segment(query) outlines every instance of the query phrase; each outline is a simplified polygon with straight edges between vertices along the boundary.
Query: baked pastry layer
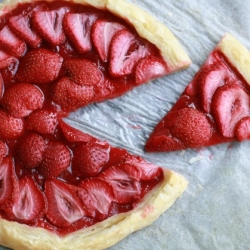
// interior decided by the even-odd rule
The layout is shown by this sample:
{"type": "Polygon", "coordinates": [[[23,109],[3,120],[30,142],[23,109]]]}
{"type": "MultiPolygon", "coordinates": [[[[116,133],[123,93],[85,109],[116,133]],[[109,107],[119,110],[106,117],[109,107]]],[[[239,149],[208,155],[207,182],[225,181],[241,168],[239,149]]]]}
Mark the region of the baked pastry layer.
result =
{"type": "Polygon", "coordinates": [[[54,249],[68,250],[72,249],[99,250],[107,248],[113,245],[131,233],[149,225],[155,221],[163,212],[169,208],[182,193],[185,190],[188,183],[184,177],[172,171],[164,169],[164,180],[149,193],[146,195],[138,206],[129,212],[116,215],[106,220],[88,228],[80,230],[63,237],[60,237],[42,228],[36,228],[14,222],[7,221],[2,219],[0,221],[0,244],[19,250],[56,250],[54,249]]]}

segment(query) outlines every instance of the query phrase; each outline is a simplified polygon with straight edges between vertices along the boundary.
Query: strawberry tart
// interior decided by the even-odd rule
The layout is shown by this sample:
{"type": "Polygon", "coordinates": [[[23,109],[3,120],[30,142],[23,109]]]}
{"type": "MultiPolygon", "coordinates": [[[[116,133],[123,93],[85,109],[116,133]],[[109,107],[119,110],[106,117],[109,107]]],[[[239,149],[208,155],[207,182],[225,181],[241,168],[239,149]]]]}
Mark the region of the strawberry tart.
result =
{"type": "Polygon", "coordinates": [[[231,142],[236,140],[240,142],[244,140],[250,139],[250,78],[248,69],[250,64],[250,52],[234,37],[230,34],[226,34],[221,40],[202,67],[186,88],[176,103],[164,118],[157,125],[146,143],[145,149],[150,152],[169,151],[182,150],[188,148],[195,148],[214,145],[221,143],[231,142]]]}
{"type": "Polygon", "coordinates": [[[165,26],[137,7],[122,0],[42,1],[23,1],[4,1],[1,5],[0,30],[0,209],[0,244],[15,249],[47,249],[103,249],[113,245],[129,234],[150,224],[174,202],[186,188],[187,182],[185,178],[172,171],[154,165],[122,149],[117,148],[69,126],[63,120],[70,112],[94,102],[98,102],[119,96],[135,87],[155,78],[183,69],[190,64],[190,60],[174,36],[165,26]]]}

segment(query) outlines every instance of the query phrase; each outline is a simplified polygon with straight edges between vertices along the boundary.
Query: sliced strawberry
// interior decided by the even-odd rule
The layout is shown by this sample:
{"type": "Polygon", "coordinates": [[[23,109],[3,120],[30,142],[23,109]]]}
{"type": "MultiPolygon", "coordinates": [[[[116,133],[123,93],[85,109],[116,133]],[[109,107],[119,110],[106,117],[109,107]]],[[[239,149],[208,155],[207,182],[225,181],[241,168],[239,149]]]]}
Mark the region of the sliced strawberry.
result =
{"type": "Polygon", "coordinates": [[[51,51],[43,48],[38,48],[40,49],[36,49],[32,50],[25,55],[20,62],[20,63],[16,76],[17,80],[21,82],[38,83],[36,84],[47,83],[54,81],[57,78],[62,65],[63,60],[58,54],[51,51]]]}
{"type": "Polygon", "coordinates": [[[248,116],[249,117],[245,117],[240,120],[237,124],[235,128],[235,134],[237,138],[240,142],[244,140],[250,139],[250,117],[248,116]]]}
{"type": "Polygon", "coordinates": [[[250,111],[250,99],[248,95],[244,90],[239,84],[234,83],[232,84],[228,84],[221,87],[217,89],[216,93],[214,94],[213,101],[211,105],[211,109],[218,127],[223,136],[230,138],[234,136],[235,125],[243,118],[249,115],[250,111]]]}
{"type": "Polygon", "coordinates": [[[140,180],[152,180],[158,177],[162,174],[162,169],[159,167],[151,163],[145,162],[146,161],[141,161],[137,162],[133,160],[131,162],[130,160],[125,162],[128,166],[126,167],[131,168],[130,165],[132,165],[136,167],[140,172],[140,180]]]}
{"type": "Polygon", "coordinates": [[[57,126],[58,122],[57,115],[55,112],[46,110],[44,109],[39,109],[41,110],[37,110],[30,114],[26,121],[26,129],[29,130],[35,131],[42,134],[53,134],[57,126]]]}
{"type": "Polygon", "coordinates": [[[217,88],[227,83],[232,77],[229,75],[227,67],[223,64],[222,63],[218,65],[220,66],[209,65],[209,66],[204,68],[199,75],[197,80],[200,85],[200,89],[202,105],[203,109],[206,113],[210,113],[210,107],[212,98],[217,88]]]}
{"type": "Polygon", "coordinates": [[[104,142],[102,143],[88,142],[90,143],[84,143],[80,144],[74,149],[73,154],[72,167],[73,173],[77,174],[80,177],[93,177],[100,173],[100,170],[101,172],[103,166],[108,162],[109,158],[109,154],[110,148],[108,144],[104,142]]]}
{"type": "Polygon", "coordinates": [[[13,64],[18,62],[18,60],[14,57],[1,50],[0,51],[0,69],[6,68],[13,64]]]}
{"type": "Polygon", "coordinates": [[[15,156],[16,160],[20,163],[26,168],[34,168],[38,166],[42,161],[44,152],[46,147],[46,143],[44,139],[41,136],[34,133],[28,133],[23,137],[19,140],[16,146],[16,151],[15,156]]]}
{"type": "Polygon", "coordinates": [[[26,51],[26,44],[15,35],[14,34],[9,28],[8,26],[4,26],[4,27],[0,32],[0,47],[9,54],[15,57],[19,57],[23,56],[26,51]]]}
{"type": "Polygon", "coordinates": [[[116,33],[113,38],[110,45],[110,72],[111,76],[116,77],[118,77],[131,74],[137,62],[148,54],[148,52],[147,47],[140,43],[132,33],[126,30],[121,30],[116,33]]]}
{"type": "Polygon", "coordinates": [[[69,167],[71,160],[71,154],[68,148],[63,144],[59,142],[50,142],[46,148],[43,154],[43,159],[41,164],[38,168],[39,173],[42,175],[46,178],[50,178],[57,177],[58,175],[69,167]]]}
{"type": "Polygon", "coordinates": [[[184,144],[179,140],[176,138],[170,136],[164,135],[160,135],[155,137],[149,138],[150,139],[146,142],[145,149],[148,152],[154,152],[171,151],[178,151],[186,148],[184,144]]]}
{"type": "Polygon", "coordinates": [[[103,76],[97,65],[91,61],[84,59],[79,59],[75,58],[77,59],[69,59],[64,62],[64,68],[69,78],[76,83],[82,86],[83,85],[87,85],[94,86],[96,85],[102,80],[103,76]]]}
{"type": "Polygon", "coordinates": [[[94,96],[94,91],[92,86],[80,86],[69,79],[65,77],[64,77],[57,82],[54,87],[53,94],[53,98],[54,102],[61,106],[62,110],[65,111],[72,111],[77,109],[88,104],[93,100],[94,96]]]}
{"type": "Polygon", "coordinates": [[[137,85],[148,82],[148,81],[164,75],[167,73],[167,69],[163,60],[160,59],[155,57],[148,57],[141,59],[136,66],[135,73],[135,80],[137,85]]]}
{"type": "Polygon", "coordinates": [[[4,211],[6,211],[6,212],[11,218],[21,222],[23,222],[31,224],[35,223],[45,212],[47,209],[47,201],[43,192],[42,192],[37,184],[33,178],[34,177],[28,176],[24,176],[19,182],[19,193],[13,205],[10,209],[4,211]]]}
{"type": "Polygon", "coordinates": [[[5,157],[0,165],[0,184],[1,182],[0,191],[0,202],[1,208],[7,208],[13,205],[14,200],[15,200],[18,195],[18,180],[16,176],[13,162],[11,158],[9,157],[5,157]]]}
{"type": "Polygon", "coordinates": [[[22,118],[16,118],[12,116],[1,110],[0,111],[0,138],[3,139],[12,139],[16,138],[22,134],[23,132],[24,127],[24,123],[22,118]]]}
{"type": "Polygon", "coordinates": [[[31,29],[30,24],[30,17],[27,15],[21,15],[23,14],[20,15],[11,17],[9,20],[9,26],[12,31],[19,37],[30,45],[31,47],[35,48],[39,47],[42,41],[42,39],[31,29]]]}
{"type": "Polygon", "coordinates": [[[107,218],[111,204],[114,199],[113,189],[112,188],[108,183],[103,180],[96,178],[92,178],[94,179],[86,179],[80,183],[79,187],[80,186],[83,190],[79,189],[78,194],[81,198],[84,205],[84,208],[87,212],[89,214],[93,217],[100,218],[98,219],[103,219],[107,218]]]}
{"type": "Polygon", "coordinates": [[[77,188],[55,179],[46,181],[45,186],[45,194],[47,198],[48,202],[48,209],[46,213],[46,216],[50,222],[58,227],[66,227],[79,220],[83,217],[86,213],[83,208],[84,207],[81,201],[76,192],[77,188]]]}
{"type": "Polygon", "coordinates": [[[194,147],[199,147],[205,145],[205,143],[209,140],[212,135],[212,128],[206,116],[201,112],[193,108],[185,108],[176,112],[174,120],[171,121],[172,125],[173,126],[169,128],[171,133],[177,138],[182,141],[185,146],[193,148],[194,147]]]}
{"type": "Polygon", "coordinates": [[[115,85],[117,85],[117,83],[114,79],[114,81],[110,81],[110,79],[106,79],[104,80],[99,82],[94,88],[95,88],[95,92],[96,100],[98,101],[102,101],[108,98],[113,97],[111,98],[116,97],[111,95],[115,93],[115,85]]]}
{"type": "Polygon", "coordinates": [[[1,140],[0,141],[0,164],[1,164],[5,156],[7,155],[8,151],[8,147],[6,143],[1,140]]]}
{"type": "MultiPolygon", "coordinates": [[[[0,101],[2,99],[4,91],[4,84],[3,79],[0,73],[0,101]]],[[[1,65],[1,61],[0,63],[1,65]]]]}
{"type": "Polygon", "coordinates": [[[124,164],[120,164],[112,167],[108,169],[101,173],[98,177],[105,180],[107,182],[112,186],[114,193],[115,201],[119,203],[128,203],[132,202],[137,198],[139,197],[141,192],[141,188],[139,180],[141,176],[141,172],[135,166],[131,165],[124,164]]]}
{"type": "Polygon", "coordinates": [[[87,52],[91,50],[92,46],[90,38],[90,35],[93,23],[94,23],[97,17],[93,15],[84,14],[84,13],[79,14],[75,13],[67,13],[64,18],[63,21],[63,27],[66,35],[75,48],[79,53],[83,53],[87,52]]]}
{"type": "Polygon", "coordinates": [[[66,139],[70,142],[86,142],[93,141],[94,139],[94,138],[87,134],[79,130],[72,127],[64,122],[65,121],[60,120],[59,122],[60,128],[61,128],[64,135],[66,139]]]}
{"type": "Polygon", "coordinates": [[[109,22],[108,20],[100,19],[94,23],[92,30],[91,39],[92,37],[93,44],[99,56],[102,61],[107,62],[108,60],[109,52],[110,48],[110,44],[113,37],[117,32],[124,29],[128,29],[123,25],[115,22],[109,22]]]}
{"type": "Polygon", "coordinates": [[[32,23],[34,28],[42,37],[44,39],[49,43],[54,46],[56,46],[64,42],[65,38],[66,40],[62,27],[62,21],[65,14],[69,10],[66,8],[61,8],[57,10],[47,11],[37,11],[33,13],[32,19],[32,23]]]}
{"type": "Polygon", "coordinates": [[[4,109],[11,115],[18,118],[24,117],[29,115],[33,111],[42,107],[44,101],[44,97],[43,93],[39,88],[32,84],[26,83],[22,83],[18,84],[15,84],[6,90],[1,101],[1,103],[4,109]]]}

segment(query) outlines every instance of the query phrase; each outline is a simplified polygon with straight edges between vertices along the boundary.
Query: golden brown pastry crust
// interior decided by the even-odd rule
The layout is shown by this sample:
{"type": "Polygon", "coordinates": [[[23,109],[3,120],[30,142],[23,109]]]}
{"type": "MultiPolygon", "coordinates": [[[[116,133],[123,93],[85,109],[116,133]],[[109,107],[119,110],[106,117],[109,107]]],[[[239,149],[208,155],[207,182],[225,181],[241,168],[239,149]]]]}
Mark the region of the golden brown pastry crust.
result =
{"type": "MultiPolygon", "coordinates": [[[[192,63],[189,57],[182,47],[179,42],[173,34],[165,25],[158,21],[152,16],[132,3],[126,2],[126,0],[72,0],[76,3],[84,4],[93,6],[100,9],[106,9],[118,16],[122,18],[132,25],[137,31],[139,35],[149,41],[153,44],[159,49],[162,56],[165,61],[169,67],[169,73],[175,72],[188,67],[192,63]]],[[[30,0],[4,0],[0,5],[0,15],[5,12],[9,11],[16,6],[17,2],[18,3],[30,2],[30,0]]],[[[37,1],[39,0],[32,0],[37,1]]]]}
{"type": "Polygon", "coordinates": [[[228,33],[226,33],[217,46],[216,49],[220,50],[227,58],[232,65],[236,68],[246,81],[250,84],[250,75],[249,71],[250,67],[250,51],[241,44],[235,37],[228,33]]]}
{"type": "Polygon", "coordinates": [[[185,189],[188,183],[184,177],[170,170],[164,169],[164,180],[154,188],[151,192],[146,195],[138,206],[129,212],[118,214],[106,220],[84,229],[79,230],[64,237],[60,237],[53,233],[41,228],[36,228],[21,224],[0,219],[0,244],[19,250],[53,250],[57,249],[64,250],[74,250],[78,249],[91,250],[100,250],[111,246],[118,242],[131,233],[149,225],[155,221],[160,215],[172,205],[185,189]]]}
{"type": "MultiPolygon", "coordinates": [[[[23,250],[53,250],[57,249],[64,250],[89,249],[93,250],[104,249],[113,245],[131,233],[149,225],[154,221],[166,210],[170,207],[186,188],[187,184],[185,178],[170,170],[164,170],[164,180],[149,193],[144,198],[136,208],[129,212],[116,215],[104,221],[85,229],[79,230],[64,237],[60,237],[57,235],[44,229],[29,226],[15,222],[11,222],[0,218],[0,244],[14,249],[23,250]]],[[[134,5],[121,0],[73,0],[77,3],[88,4],[101,9],[108,9],[114,14],[124,18],[134,26],[140,35],[156,45],[160,50],[163,57],[170,67],[171,72],[188,67],[191,61],[174,36],[165,26],[157,21],[151,16],[134,5]]],[[[0,15],[2,15],[15,7],[18,3],[29,2],[29,0],[5,0],[0,5],[0,15]]]]}

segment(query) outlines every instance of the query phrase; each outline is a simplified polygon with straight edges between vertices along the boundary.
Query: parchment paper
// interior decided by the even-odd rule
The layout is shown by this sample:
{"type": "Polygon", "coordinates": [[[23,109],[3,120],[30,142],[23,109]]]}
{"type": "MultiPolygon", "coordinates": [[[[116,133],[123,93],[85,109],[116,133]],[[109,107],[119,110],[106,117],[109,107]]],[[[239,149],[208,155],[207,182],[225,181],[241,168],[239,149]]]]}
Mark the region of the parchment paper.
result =
{"type": "Polygon", "coordinates": [[[225,32],[230,32],[240,40],[250,50],[250,1],[220,0],[138,0],[133,2],[142,7],[168,26],[178,38],[194,63],[186,70],[154,81],[140,87],[118,99],[94,105],[81,109],[70,115],[68,121],[74,126],[99,138],[108,140],[112,145],[125,148],[131,152],[137,154],[158,165],[172,169],[184,175],[190,183],[186,191],[179,200],[152,225],[129,236],[109,250],[175,250],[190,249],[215,250],[219,249],[228,250],[234,249],[239,250],[250,249],[250,212],[250,141],[239,143],[224,144],[207,148],[169,153],[146,153],[142,150],[146,140],[154,127],[177,100],[186,86],[193,77],[225,32]]]}

